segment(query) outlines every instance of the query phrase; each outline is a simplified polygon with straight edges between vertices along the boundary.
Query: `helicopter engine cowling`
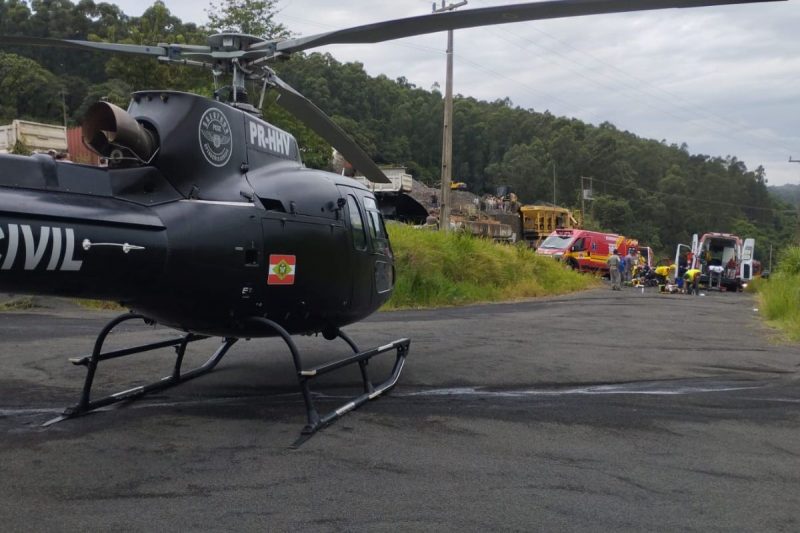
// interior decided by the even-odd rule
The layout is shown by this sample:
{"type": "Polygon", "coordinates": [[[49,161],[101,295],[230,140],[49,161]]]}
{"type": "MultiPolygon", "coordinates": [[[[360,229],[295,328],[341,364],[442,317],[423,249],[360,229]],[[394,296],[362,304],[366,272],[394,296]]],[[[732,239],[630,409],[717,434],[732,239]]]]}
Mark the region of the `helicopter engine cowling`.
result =
{"type": "Polygon", "coordinates": [[[158,149],[158,142],[155,133],[144,126],[121,108],[108,102],[101,101],[92,105],[87,112],[82,129],[82,134],[84,142],[102,156],[114,161],[121,160],[132,155],[143,162],[149,162],[158,149]]]}

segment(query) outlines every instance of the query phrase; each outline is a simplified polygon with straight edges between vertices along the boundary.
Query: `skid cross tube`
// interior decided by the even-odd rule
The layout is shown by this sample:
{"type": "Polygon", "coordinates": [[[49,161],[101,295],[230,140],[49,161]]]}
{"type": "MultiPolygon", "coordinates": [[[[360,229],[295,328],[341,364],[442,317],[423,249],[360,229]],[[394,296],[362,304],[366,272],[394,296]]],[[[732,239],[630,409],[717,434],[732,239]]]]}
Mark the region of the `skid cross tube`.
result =
{"type": "Polygon", "coordinates": [[[210,358],[202,365],[186,372],[180,372],[187,345],[191,342],[206,339],[207,337],[189,333],[182,337],[103,353],[102,348],[108,336],[115,327],[129,320],[142,320],[147,324],[155,323],[143,315],[132,313],[127,313],[110,321],[101,331],[96,340],[92,354],[86,357],[69,359],[73,364],[88,367],[80,399],[78,404],[65,410],[61,416],[46,423],[46,425],[69,418],[76,417],[105,406],[125,400],[134,399],[149,393],[166,389],[195,378],[212,371],[231,347],[239,339],[233,338],[226,338],[210,358]],[[91,400],[91,391],[99,362],[125,356],[154,350],[174,346],[176,353],[176,360],[171,374],[155,382],[115,393],[96,400],[91,400]]]}
{"type": "MultiPolygon", "coordinates": [[[[368,401],[374,399],[393,388],[399,380],[410,345],[410,339],[404,338],[379,347],[360,352],[356,344],[341,330],[336,331],[336,336],[343,339],[353,351],[354,355],[307,369],[303,368],[299,352],[291,336],[282,326],[271,320],[264,318],[254,318],[254,322],[267,326],[279,334],[289,348],[297,373],[298,380],[306,407],[307,415],[307,424],[302,431],[302,436],[309,437],[346,413],[359,407],[368,401]],[[364,389],[364,393],[331,412],[321,416],[314,405],[310,389],[310,381],[321,375],[340,369],[355,363],[359,365],[364,389]],[[370,381],[367,371],[367,363],[372,357],[396,349],[396,359],[389,378],[376,386],[370,381]]],[[[295,445],[299,445],[305,439],[301,437],[295,445]]]]}

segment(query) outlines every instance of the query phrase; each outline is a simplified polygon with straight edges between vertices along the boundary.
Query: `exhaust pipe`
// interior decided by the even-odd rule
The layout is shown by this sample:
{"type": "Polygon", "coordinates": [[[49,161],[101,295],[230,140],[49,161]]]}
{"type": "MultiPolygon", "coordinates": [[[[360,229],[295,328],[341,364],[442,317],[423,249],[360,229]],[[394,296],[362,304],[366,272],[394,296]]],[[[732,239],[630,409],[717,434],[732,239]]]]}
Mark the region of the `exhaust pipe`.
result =
{"type": "Polygon", "coordinates": [[[101,101],[92,105],[88,110],[83,123],[82,134],[84,142],[101,156],[114,160],[120,159],[125,156],[121,148],[127,149],[140,160],[145,162],[150,160],[157,150],[158,144],[155,134],[144,127],[122,108],[108,102],[101,101]]]}

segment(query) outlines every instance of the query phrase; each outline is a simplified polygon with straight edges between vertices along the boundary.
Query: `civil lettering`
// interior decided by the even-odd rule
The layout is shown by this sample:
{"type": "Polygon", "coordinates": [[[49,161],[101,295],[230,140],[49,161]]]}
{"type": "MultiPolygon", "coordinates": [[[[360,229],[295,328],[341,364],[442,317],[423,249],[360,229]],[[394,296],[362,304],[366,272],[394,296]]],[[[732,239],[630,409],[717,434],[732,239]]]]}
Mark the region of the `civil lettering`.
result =
{"type": "Polygon", "coordinates": [[[47,271],[52,271],[56,269],[58,263],[61,256],[62,244],[62,239],[61,228],[55,227],[52,230],[52,239],[53,245],[50,260],[47,267],[47,271]]]}
{"type": "Polygon", "coordinates": [[[50,228],[46,226],[41,226],[38,245],[34,242],[33,231],[29,225],[22,225],[22,230],[25,246],[25,261],[24,270],[33,270],[36,268],[43,257],[48,243],[49,244],[50,228]]]}
{"type": "Polygon", "coordinates": [[[66,250],[64,255],[64,259],[61,265],[60,271],[79,271],[82,265],[82,261],[77,260],[73,257],[74,253],[74,247],[75,241],[73,228],[65,228],[66,240],[66,250]]]}
{"type": "Polygon", "coordinates": [[[6,252],[5,260],[0,268],[3,270],[10,270],[16,258],[19,240],[18,229],[18,224],[8,224],[8,229],[9,233],[8,238],[9,243],[6,252]]]}
{"type": "Polygon", "coordinates": [[[21,265],[24,270],[29,271],[36,270],[43,262],[49,250],[49,260],[46,267],[46,271],[79,271],[84,263],[76,257],[75,234],[73,228],[63,228],[44,226],[38,226],[38,237],[36,233],[37,226],[8,224],[5,231],[0,227],[0,239],[8,242],[4,254],[0,254],[0,270],[11,270],[14,266],[17,259],[17,255],[21,253],[20,245],[24,246],[24,261],[21,265]]]}

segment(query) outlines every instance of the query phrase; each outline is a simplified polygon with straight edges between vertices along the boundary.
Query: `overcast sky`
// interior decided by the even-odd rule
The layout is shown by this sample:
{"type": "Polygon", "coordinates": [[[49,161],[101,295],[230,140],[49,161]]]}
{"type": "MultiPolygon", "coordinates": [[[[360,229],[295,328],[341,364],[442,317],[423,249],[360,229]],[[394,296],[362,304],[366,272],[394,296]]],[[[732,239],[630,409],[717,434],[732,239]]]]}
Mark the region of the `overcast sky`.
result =
{"type": "MultiPolygon", "coordinates": [[[[800,37],[800,1],[781,2],[594,16],[520,23],[456,31],[454,92],[488,100],[509,97],[516,106],[577,118],[596,125],[606,120],[639,136],[680,144],[686,142],[691,153],[738,157],[751,169],[764,165],[770,185],[800,182],[800,163],[788,163],[789,157],[800,159],[800,37]]],[[[442,33],[377,44],[328,46],[317,50],[330,53],[341,61],[361,61],[371,75],[385,74],[391,78],[402,77],[427,90],[437,83],[444,87],[446,35],[442,33]]],[[[307,35],[362,24],[429,13],[432,3],[426,0],[280,0],[278,18],[296,35],[307,35]]],[[[206,23],[205,1],[166,0],[167,7],[182,20],[206,23]]],[[[150,2],[122,0],[115,2],[129,15],[140,15],[150,2]]],[[[525,2],[496,0],[470,0],[467,9],[525,2]]]]}

